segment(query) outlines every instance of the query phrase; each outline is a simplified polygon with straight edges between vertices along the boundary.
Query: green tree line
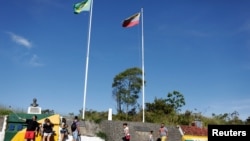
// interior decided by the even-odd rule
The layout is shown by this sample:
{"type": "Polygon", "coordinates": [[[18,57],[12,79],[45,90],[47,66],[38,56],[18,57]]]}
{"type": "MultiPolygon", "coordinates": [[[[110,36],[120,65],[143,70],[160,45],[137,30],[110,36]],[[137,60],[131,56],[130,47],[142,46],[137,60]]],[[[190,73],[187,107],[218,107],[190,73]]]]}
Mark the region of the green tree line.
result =
{"type": "MultiPolygon", "coordinates": [[[[181,108],[186,104],[184,94],[176,90],[174,90],[166,94],[166,97],[155,97],[154,101],[152,102],[145,103],[145,110],[144,108],[145,116],[145,122],[155,123],[159,123],[163,122],[169,125],[188,125],[192,124],[196,121],[201,121],[205,127],[209,124],[250,124],[250,115],[247,119],[243,120],[239,118],[239,113],[236,111],[232,111],[232,113],[213,114],[209,117],[204,116],[201,112],[196,111],[188,110],[181,112],[181,108]]],[[[113,120],[132,121],[142,121],[142,117],[143,111],[142,106],[138,102],[139,96],[141,92],[142,87],[142,83],[146,84],[146,81],[143,82],[142,77],[142,69],[135,67],[133,68],[129,68],[122,72],[116,75],[113,80],[112,87],[112,96],[116,103],[116,114],[111,115],[113,120]]],[[[108,111],[100,112],[93,110],[85,110],[86,120],[92,120],[98,123],[102,120],[106,120],[108,116],[108,111]]],[[[7,115],[13,112],[10,109],[0,106],[0,115],[7,115]]],[[[82,108],[79,112],[79,116],[82,116],[82,108]]],[[[69,113],[69,116],[73,116],[75,113],[69,113]]]]}

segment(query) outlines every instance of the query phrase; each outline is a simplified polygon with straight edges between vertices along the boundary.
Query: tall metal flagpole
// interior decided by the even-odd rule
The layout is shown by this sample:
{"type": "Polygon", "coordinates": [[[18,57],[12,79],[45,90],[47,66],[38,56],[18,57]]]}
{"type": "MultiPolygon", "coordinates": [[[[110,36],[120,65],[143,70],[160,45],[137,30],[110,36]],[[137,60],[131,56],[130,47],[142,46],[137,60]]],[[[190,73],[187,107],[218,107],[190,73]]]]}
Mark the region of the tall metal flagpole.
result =
{"type": "Polygon", "coordinates": [[[144,105],[145,107],[144,98],[144,92],[145,94],[144,86],[145,88],[144,83],[144,38],[143,23],[143,8],[141,8],[141,12],[142,24],[142,102],[143,116],[143,121],[142,122],[146,121],[145,120],[145,113],[144,108],[145,110],[144,105]]]}
{"type": "Polygon", "coordinates": [[[86,99],[87,85],[88,71],[89,55],[90,42],[91,32],[92,19],[92,15],[93,1],[95,0],[92,0],[91,3],[90,11],[89,26],[88,36],[87,47],[86,63],[85,75],[84,90],[83,106],[82,115],[82,119],[85,119],[85,113],[86,99]]]}

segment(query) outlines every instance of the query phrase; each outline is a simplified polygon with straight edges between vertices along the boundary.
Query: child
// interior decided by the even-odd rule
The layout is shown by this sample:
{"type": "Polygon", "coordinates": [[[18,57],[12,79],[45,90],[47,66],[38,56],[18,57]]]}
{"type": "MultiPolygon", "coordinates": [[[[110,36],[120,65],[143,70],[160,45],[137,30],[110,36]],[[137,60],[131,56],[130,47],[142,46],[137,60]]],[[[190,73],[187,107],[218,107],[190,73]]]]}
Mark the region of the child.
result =
{"type": "Polygon", "coordinates": [[[124,129],[124,134],[123,141],[130,141],[130,137],[128,124],[127,123],[123,123],[123,129],[124,127],[123,131],[124,129]]]}
{"type": "Polygon", "coordinates": [[[154,141],[153,136],[153,131],[151,130],[149,134],[149,138],[148,141],[154,141]]]}

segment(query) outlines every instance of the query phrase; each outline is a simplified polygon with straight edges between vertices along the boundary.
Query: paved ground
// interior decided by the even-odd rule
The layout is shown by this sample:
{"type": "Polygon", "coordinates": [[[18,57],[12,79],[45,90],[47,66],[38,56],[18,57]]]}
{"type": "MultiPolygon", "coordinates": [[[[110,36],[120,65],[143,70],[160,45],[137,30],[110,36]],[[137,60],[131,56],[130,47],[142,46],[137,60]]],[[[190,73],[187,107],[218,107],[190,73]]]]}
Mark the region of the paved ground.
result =
{"type": "MultiPolygon", "coordinates": [[[[91,137],[85,136],[81,136],[81,141],[104,141],[104,140],[98,137],[91,137]]],[[[68,136],[70,137],[65,141],[72,141],[72,136],[68,136]]]]}

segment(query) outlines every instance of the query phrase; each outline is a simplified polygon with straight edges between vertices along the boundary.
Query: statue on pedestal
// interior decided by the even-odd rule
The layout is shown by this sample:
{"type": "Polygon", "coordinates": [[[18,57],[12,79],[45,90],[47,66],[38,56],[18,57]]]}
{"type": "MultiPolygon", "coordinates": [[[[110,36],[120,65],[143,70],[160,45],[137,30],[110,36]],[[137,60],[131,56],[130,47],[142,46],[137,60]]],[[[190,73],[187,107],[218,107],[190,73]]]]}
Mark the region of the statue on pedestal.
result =
{"type": "Polygon", "coordinates": [[[38,106],[37,101],[36,97],[35,99],[34,97],[33,102],[32,104],[29,104],[33,107],[37,107],[38,106]]]}

